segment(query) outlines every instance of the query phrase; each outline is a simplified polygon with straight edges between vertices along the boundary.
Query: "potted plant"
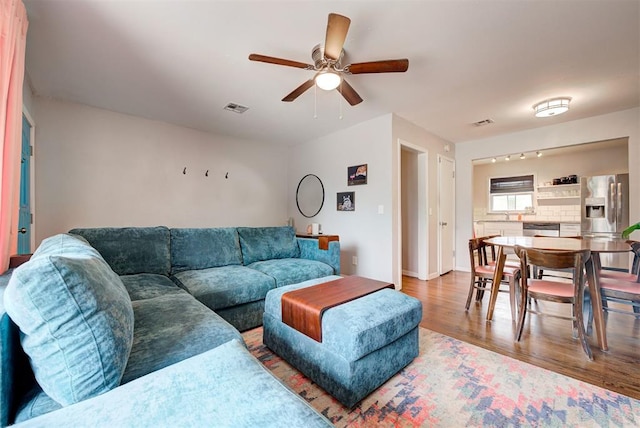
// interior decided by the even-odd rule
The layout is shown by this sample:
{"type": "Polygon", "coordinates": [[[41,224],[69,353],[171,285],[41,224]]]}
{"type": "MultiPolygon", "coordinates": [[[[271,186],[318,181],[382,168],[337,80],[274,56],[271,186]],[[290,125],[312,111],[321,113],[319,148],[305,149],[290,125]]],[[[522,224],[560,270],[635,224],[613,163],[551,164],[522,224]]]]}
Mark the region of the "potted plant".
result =
{"type": "Polygon", "coordinates": [[[634,231],[636,230],[640,230],[640,222],[630,226],[627,228],[622,232],[622,237],[625,239],[629,238],[630,234],[634,231]]]}

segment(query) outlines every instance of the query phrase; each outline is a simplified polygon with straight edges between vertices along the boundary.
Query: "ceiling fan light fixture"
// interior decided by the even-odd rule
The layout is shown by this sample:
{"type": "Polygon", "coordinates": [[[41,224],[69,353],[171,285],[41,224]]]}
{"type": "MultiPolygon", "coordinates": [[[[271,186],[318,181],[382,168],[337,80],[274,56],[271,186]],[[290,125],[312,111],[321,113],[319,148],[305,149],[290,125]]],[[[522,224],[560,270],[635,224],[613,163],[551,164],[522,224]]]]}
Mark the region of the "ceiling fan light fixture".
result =
{"type": "Polygon", "coordinates": [[[548,117],[558,115],[564,113],[569,110],[569,104],[572,98],[566,97],[561,97],[559,98],[549,99],[541,102],[533,106],[535,113],[535,117],[548,117]]]}
{"type": "Polygon", "coordinates": [[[327,70],[323,70],[318,72],[314,79],[317,86],[321,89],[328,91],[335,89],[339,86],[342,80],[341,76],[333,71],[327,70]]]}

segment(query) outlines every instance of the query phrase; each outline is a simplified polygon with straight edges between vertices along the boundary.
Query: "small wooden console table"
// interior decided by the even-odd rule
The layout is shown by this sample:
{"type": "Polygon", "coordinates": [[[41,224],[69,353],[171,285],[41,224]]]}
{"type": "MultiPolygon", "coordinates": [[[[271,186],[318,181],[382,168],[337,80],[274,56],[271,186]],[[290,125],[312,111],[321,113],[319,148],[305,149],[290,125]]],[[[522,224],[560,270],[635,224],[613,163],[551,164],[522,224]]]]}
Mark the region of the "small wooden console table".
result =
{"type": "Polygon", "coordinates": [[[287,292],[282,295],[282,322],[297,330],[318,342],[322,342],[322,334],[321,321],[323,313],[328,309],[386,288],[394,288],[393,284],[357,276],[348,276],[339,279],[287,292]]]}
{"type": "Polygon", "coordinates": [[[317,239],[319,248],[323,250],[328,250],[329,242],[334,241],[339,241],[339,235],[332,235],[316,234],[318,235],[302,233],[296,233],[296,237],[304,238],[317,239]]]}

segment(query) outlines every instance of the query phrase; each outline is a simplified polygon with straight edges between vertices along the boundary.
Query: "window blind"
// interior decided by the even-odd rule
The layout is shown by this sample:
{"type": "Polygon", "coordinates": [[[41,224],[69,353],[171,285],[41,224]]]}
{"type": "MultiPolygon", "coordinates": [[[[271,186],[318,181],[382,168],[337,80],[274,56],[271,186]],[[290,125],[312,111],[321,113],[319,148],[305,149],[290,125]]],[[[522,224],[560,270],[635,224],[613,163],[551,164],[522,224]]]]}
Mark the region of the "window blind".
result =
{"type": "Polygon", "coordinates": [[[502,177],[490,179],[490,193],[493,194],[507,193],[528,192],[534,192],[534,175],[525,175],[523,176],[502,177]]]}

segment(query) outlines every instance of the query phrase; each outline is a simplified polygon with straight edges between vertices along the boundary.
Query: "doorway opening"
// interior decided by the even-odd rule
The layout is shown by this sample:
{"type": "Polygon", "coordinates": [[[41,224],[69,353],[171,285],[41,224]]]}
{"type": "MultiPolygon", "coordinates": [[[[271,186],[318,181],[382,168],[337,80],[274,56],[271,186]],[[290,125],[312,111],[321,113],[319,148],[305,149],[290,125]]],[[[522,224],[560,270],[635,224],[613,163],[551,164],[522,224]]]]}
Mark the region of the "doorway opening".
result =
{"type": "Polygon", "coordinates": [[[400,152],[399,156],[400,172],[399,224],[398,234],[399,238],[400,255],[399,259],[400,267],[399,271],[404,275],[415,277],[421,280],[428,280],[428,220],[427,167],[428,153],[424,148],[399,140],[400,152]]]}

